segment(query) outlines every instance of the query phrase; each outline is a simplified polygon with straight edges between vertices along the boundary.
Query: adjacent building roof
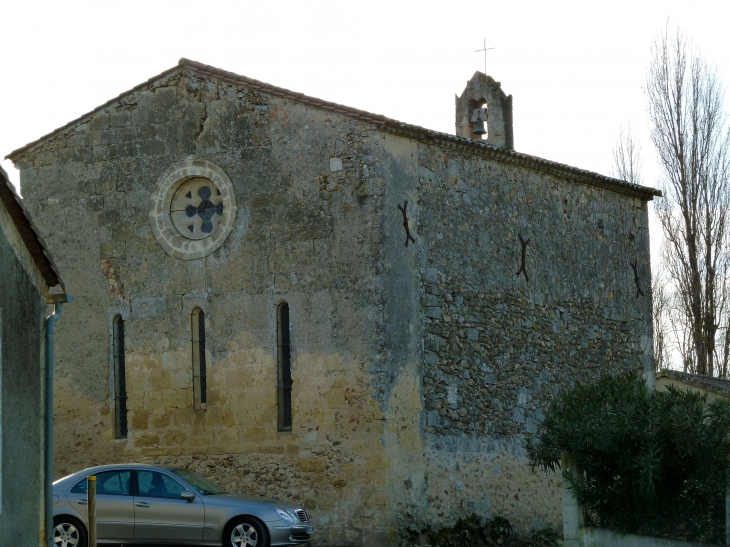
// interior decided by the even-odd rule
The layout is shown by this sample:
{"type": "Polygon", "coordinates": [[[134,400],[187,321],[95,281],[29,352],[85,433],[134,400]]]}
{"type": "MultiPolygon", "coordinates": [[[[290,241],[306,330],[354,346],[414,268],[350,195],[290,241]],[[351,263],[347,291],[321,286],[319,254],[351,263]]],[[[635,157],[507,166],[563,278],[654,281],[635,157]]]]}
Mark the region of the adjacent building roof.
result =
{"type": "Polygon", "coordinates": [[[343,105],[323,100],[190,60],[182,58],[176,66],[123,93],[91,111],[44,136],[8,154],[5,158],[14,161],[45,141],[84,122],[94,114],[107,108],[114,108],[121,99],[134,92],[155,84],[155,82],[178,71],[195,74],[246,87],[269,94],[349,116],[355,119],[373,124],[382,130],[416,140],[435,144],[486,157],[502,162],[532,169],[563,177],[578,182],[607,189],[644,200],[651,200],[655,196],[662,196],[661,192],[652,188],[634,184],[556,162],[498,147],[482,142],[428,129],[343,105]]]}
{"type": "Polygon", "coordinates": [[[37,268],[49,288],[60,286],[63,290],[63,283],[51,256],[41,238],[31,219],[29,212],[25,209],[21,197],[16,193],[14,185],[10,181],[4,169],[0,166],[0,200],[8,212],[37,268]]]}
{"type": "Polygon", "coordinates": [[[681,382],[706,391],[717,393],[726,397],[730,397],[730,380],[688,373],[675,370],[663,369],[656,376],[657,379],[666,378],[681,382]]]}

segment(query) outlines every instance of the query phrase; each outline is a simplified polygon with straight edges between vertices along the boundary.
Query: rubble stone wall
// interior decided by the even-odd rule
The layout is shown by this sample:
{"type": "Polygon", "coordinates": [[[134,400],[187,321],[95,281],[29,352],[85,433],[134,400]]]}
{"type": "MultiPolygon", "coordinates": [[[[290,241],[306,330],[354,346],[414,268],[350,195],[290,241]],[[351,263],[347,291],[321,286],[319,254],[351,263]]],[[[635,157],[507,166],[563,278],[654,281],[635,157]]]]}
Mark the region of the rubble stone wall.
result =
{"type": "Polygon", "coordinates": [[[459,500],[476,511],[499,511],[523,527],[540,526],[560,519],[559,481],[554,477],[538,477],[525,469],[524,438],[535,431],[553,397],[577,382],[588,382],[602,375],[634,370],[652,374],[649,245],[646,204],[608,191],[526,170],[449,154],[435,147],[420,147],[418,160],[419,232],[424,241],[419,265],[424,338],[422,363],[425,453],[430,512],[449,514],[459,500]],[[636,263],[642,295],[638,293],[632,263],[636,263]]]}

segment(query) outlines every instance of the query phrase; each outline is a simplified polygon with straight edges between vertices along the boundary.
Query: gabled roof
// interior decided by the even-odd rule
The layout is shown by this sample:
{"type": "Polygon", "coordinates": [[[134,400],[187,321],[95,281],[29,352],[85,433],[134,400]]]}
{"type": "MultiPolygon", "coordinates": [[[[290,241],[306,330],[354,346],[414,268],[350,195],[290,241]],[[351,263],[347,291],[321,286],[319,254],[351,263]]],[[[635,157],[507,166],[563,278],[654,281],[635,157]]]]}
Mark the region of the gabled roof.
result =
{"type": "Polygon", "coordinates": [[[0,166],[0,201],[8,212],[23,242],[46,284],[50,288],[60,285],[63,290],[63,283],[56,267],[39,234],[22,202],[22,198],[17,194],[13,185],[9,180],[6,172],[0,166]]]}
{"type": "Polygon", "coordinates": [[[210,78],[260,91],[270,95],[292,100],[348,116],[361,121],[373,124],[383,131],[447,148],[456,149],[464,153],[478,155],[502,162],[544,172],[593,186],[597,186],[619,193],[646,200],[662,195],[660,191],[652,188],[634,184],[556,162],[502,148],[498,148],[485,142],[468,139],[402,122],[376,114],[309,96],[194,61],[182,58],[176,66],[123,93],[91,111],[44,136],[8,154],[5,158],[15,161],[45,141],[83,123],[94,114],[102,110],[115,107],[123,98],[132,93],[153,85],[157,81],[178,71],[210,78]]]}
{"type": "Polygon", "coordinates": [[[656,375],[656,379],[667,378],[685,383],[694,387],[719,394],[730,398],[730,380],[726,379],[705,376],[697,374],[693,374],[675,370],[663,369],[656,375]]]}

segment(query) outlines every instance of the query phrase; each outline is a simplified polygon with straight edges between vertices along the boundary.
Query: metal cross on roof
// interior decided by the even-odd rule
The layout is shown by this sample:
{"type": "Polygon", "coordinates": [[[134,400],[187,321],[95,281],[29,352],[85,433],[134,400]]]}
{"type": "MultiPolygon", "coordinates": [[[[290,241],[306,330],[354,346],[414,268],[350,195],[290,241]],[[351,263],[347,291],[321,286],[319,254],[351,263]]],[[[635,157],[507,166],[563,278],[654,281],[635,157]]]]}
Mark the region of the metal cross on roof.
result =
{"type": "Polygon", "coordinates": [[[484,73],[486,76],[486,51],[496,49],[496,47],[486,48],[486,39],[484,39],[484,45],[483,49],[479,49],[474,51],[477,52],[483,51],[484,53],[484,73]]]}

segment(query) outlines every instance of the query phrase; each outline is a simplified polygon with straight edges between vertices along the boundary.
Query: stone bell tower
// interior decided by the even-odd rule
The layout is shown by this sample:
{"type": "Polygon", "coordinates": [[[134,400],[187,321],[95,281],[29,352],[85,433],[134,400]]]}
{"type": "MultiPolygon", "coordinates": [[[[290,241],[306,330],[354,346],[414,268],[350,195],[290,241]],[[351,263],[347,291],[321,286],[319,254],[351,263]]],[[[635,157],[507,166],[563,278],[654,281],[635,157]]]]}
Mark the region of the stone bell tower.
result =
{"type": "Polygon", "coordinates": [[[455,112],[456,136],[477,140],[482,140],[494,146],[514,149],[514,145],[512,121],[512,95],[507,96],[501,88],[501,84],[482,72],[477,71],[467,83],[466,87],[460,96],[455,97],[455,112]]]}

